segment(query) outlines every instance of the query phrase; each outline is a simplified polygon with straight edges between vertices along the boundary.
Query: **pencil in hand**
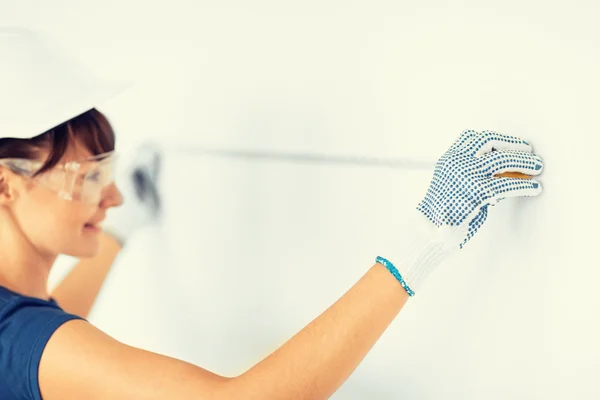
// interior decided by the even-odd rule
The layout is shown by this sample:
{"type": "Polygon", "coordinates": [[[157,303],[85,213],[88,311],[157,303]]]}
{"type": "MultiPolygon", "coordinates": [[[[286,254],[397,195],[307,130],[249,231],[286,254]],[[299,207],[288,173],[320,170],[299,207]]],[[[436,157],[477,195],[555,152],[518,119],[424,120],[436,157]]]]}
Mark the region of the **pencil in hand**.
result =
{"type": "Polygon", "coordinates": [[[503,178],[501,177],[510,178],[530,179],[534,176],[524,174],[519,172],[506,172],[502,173],[493,175],[493,177],[498,177],[503,178]]]}

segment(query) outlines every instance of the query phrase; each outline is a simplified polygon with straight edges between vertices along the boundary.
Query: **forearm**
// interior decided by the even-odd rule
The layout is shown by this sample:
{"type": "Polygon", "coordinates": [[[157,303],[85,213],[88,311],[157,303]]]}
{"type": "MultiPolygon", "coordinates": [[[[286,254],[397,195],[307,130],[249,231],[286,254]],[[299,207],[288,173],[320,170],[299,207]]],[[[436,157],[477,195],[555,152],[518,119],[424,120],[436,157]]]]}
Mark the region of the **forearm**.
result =
{"type": "Polygon", "coordinates": [[[393,275],[381,264],[375,263],[365,275],[336,302],[269,356],[241,375],[230,381],[225,398],[236,398],[270,400],[280,399],[291,400],[308,399],[312,400],[329,398],[353,372],[397,315],[408,299],[408,295],[393,275]]]}
{"type": "Polygon", "coordinates": [[[119,242],[109,235],[105,233],[99,233],[100,249],[98,253],[95,257],[80,260],[67,276],[53,291],[51,295],[66,312],[86,318],[91,310],[112,265],[121,248],[119,242]]]}

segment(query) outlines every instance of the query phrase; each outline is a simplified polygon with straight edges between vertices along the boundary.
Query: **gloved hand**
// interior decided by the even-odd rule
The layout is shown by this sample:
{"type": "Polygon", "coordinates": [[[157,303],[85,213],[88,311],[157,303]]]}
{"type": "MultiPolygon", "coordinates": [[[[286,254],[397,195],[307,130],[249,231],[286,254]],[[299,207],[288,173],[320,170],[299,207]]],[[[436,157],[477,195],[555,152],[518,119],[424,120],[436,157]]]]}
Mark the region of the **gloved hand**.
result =
{"type": "Polygon", "coordinates": [[[384,257],[378,256],[375,261],[386,266],[411,296],[421,287],[423,281],[440,262],[464,247],[486,221],[490,205],[494,206],[505,197],[536,196],[543,192],[539,182],[533,179],[499,178],[492,175],[510,171],[531,175],[539,175],[543,168],[543,160],[532,152],[532,147],[525,141],[519,138],[485,130],[480,133],[473,130],[465,130],[449,149],[437,162],[430,186],[425,196],[407,218],[405,226],[411,230],[411,242],[401,244],[384,257]]]}
{"type": "Polygon", "coordinates": [[[159,192],[157,186],[161,160],[161,153],[155,145],[145,144],[136,150],[132,159],[121,173],[117,175],[115,182],[123,196],[124,200],[122,205],[108,210],[103,226],[103,230],[117,239],[121,244],[125,243],[136,230],[159,216],[161,209],[161,204],[159,192]]]}

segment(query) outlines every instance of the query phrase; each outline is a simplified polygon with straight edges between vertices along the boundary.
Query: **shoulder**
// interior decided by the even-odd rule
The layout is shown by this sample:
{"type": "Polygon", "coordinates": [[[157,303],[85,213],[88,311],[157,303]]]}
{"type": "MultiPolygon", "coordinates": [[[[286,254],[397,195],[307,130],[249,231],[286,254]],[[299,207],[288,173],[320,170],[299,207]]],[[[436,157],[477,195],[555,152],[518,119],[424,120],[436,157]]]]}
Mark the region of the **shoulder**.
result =
{"type": "Polygon", "coordinates": [[[19,295],[0,286],[0,398],[10,400],[15,399],[41,399],[38,383],[38,368],[43,351],[50,338],[57,329],[66,322],[73,320],[83,320],[80,316],[66,313],[54,300],[50,301],[19,295]]]}
{"type": "Polygon", "coordinates": [[[229,385],[230,378],[220,376],[193,364],[164,355],[126,345],[110,336],[78,316],[67,313],[54,303],[32,298],[0,298],[0,400],[49,400],[107,398],[114,400],[147,399],[185,399],[214,398],[229,385]]]}

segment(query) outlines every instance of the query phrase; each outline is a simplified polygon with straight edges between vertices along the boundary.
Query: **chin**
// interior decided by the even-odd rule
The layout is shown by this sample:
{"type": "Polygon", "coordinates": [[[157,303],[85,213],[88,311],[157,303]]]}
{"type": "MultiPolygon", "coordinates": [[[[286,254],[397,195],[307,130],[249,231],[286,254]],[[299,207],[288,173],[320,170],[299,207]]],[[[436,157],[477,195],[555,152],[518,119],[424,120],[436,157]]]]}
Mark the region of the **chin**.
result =
{"type": "Polygon", "coordinates": [[[97,238],[86,238],[77,242],[71,242],[71,246],[63,252],[64,254],[75,257],[80,258],[91,258],[95,256],[99,253],[100,246],[97,238]]]}

